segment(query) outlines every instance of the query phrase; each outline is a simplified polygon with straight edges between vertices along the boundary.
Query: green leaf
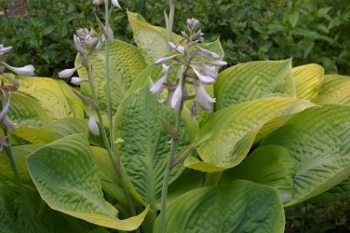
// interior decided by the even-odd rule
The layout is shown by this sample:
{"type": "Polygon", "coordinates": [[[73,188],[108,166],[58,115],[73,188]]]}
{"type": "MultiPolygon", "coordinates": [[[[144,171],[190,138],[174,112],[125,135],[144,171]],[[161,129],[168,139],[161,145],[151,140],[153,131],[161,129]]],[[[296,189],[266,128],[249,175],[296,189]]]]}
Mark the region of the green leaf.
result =
{"type": "MultiPolygon", "coordinates": [[[[32,185],[33,187],[33,183],[27,167],[25,157],[32,153],[34,151],[42,146],[43,145],[23,145],[21,146],[14,146],[13,145],[12,150],[17,167],[20,176],[23,183],[28,185],[32,185]]],[[[15,178],[8,158],[4,151],[0,151],[0,181],[11,181],[12,183],[16,183],[15,178]]]]}
{"type": "Polygon", "coordinates": [[[49,125],[41,128],[33,127],[29,127],[21,126],[13,133],[17,136],[33,144],[44,144],[49,143],[69,135],[80,133],[85,133],[88,137],[89,133],[88,126],[86,120],[78,118],[64,118],[57,120],[49,125]]]}
{"type": "Polygon", "coordinates": [[[299,17],[299,13],[297,9],[294,9],[292,13],[288,15],[288,20],[290,23],[292,27],[292,28],[296,28],[295,27],[298,21],[299,17]]]}
{"type": "MultiPolygon", "coordinates": [[[[238,180],[229,185],[203,187],[188,192],[178,198],[168,206],[166,218],[165,232],[169,233],[182,232],[190,233],[194,232],[199,233],[205,233],[209,232],[224,233],[230,232],[241,233],[251,232],[260,233],[272,232],[276,233],[280,233],[284,232],[285,219],[283,206],[276,191],[269,187],[264,185],[256,184],[246,181],[238,180]]],[[[157,218],[154,229],[154,233],[158,233],[159,218],[157,218]]]]}
{"type": "MultiPolygon", "coordinates": [[[[117,144],[126,173],[135,189],[145,202],[148,203],[153,211],[157,210],[156,206],[160,199],[164,173],[170,151],[168,143],[171,137],[159,120],[159,115],[172,125],[174,125],[176,117],[176,111],[166,105],[160,104],[157,99],[157,95],[152,94],[149,89],[150,83],[148,82],[144,87],[129,95],[121,105],[115,118],[114,138],[122,138],[124,142],[117,144]]],[[[189,111],[185,108],[182,114],[180,135],[177,153],[184,147],[192,142],[198,129],[196,121],[191,120],[189,111]]],[[[170,184],[179,177],[184,170],[183,165],[178,165],[171,171],[170,184]]]]}
{"type": "Polygon", "coordinates": [[[307,201],[309,203],[318,203],[333,202],[345,199],[349,197],[350,193],[350,179],[349,177],[337,185],[315,197],[312,198],[307,201]]]}
{"type": "MultiPolygon", "coordinates": [[[[119,105],[124,99],[128,95],[128,91],[132,83],[137,76],[147,65],[138,48],[134,46],[118,40],[109,41],[109,71],[111,95],[112,103],[113,115],[115,114],[119,105]]],[[[104,44],[99,51],[89,54],[89,60],[90,64],[93,64],[93,68],[95,91],[99,102],[99,106],[106,117],[106,83],[105,79],[106,75],[105,66],[105,49],[104,44]]],[[[91,94],[89,84],[85,82],[81,84],[81,94],[91,97],[91,94]]],[[[85,78],[87,77],[86,69],[78,69],[79,76],[85,78]]],[[[80,64],[79,60],[79,56],[77,56],[76,65],[80,64]]]]}
{"type": "Polygon", "coordinates": [[[51,78],[35,77],[17,77],[20,84],[20,89],[19,87],[18,92],[25,95],[35,101],[38,102],[48,115],[53,119],[58,119],[66,117],[72,117],[83,118],[85,113],[83,107],[82,102],[73,92],[71,88],[64,81],[60,80],[55,80],[51,78]]]}
{"type": "Polygon", "coordinates": [[[295,165],[293,160],[286,149],[280,146],[270,145],[267,146],[259,147],[250,154],[242,163],[235,167],[224,172],[220,181],[221,184],[231,183],[233,181],[239,179],[251,181],[256,183],[268,185],[276,189],[283,203],[284,202],[288,201],[292,198],[293,184],[293,178],[295,174],[295,165]]]}
{"type": "Polygon", "coordinates": [[[284,205],[288,206],[293,205],[309,199],[322,193],[346,179],[350,174],[350,106],[326,105],[321,108],[316,107],[307,109],[296,115],[283,126],[268,136],[262,141],[261,146],[272,144],[283,146],[288,150],[296,165],[296,175],[294,178],[294,195],[292,199],[284,205]]]}
{"type": "Polygon", "coordinates": [[[108,153],[104,148],[98,147],[90,147],[91,151],[93,152],[94,158],[95,159],[98,170],[98,174],[101,182],[102,188],[108,195],[121,202],[124,204],[128,204],[128,202],[120,183],[113,165],[109,157],[108,153]]]}
{"type": "Polygon", "coordinates": [[[326,75],[319,91],[316,101],[316,103],[323,104],[341,104],[350,105],[350,77],[348,76],[334,75],[326,75]]]}
{"type": "MultiPolygon", "coordinates": [[[[146,22],[143,17],[138,14],[127,11],[128,20],[133,31],[133,35],[134,39],[146,61],[148,64],[152,64],[158,59],[170,52],[169,47],[166,36],[166,29],[154,26],[146,22]]],[[[172,42],[177,44],[181,37],[173,33],[172,36],[172,42]]]]}
{"type": "Polygon", "coordinates": [[[203,161],[199,161],[196,157],[190,157],[185,160],[185,166],[194,169],[206,172],[219,172],[233,167],[237,165],[242,161],[249,151],[260,128],[268,121],[279,116],[293,113],[295,110],[300,111],[300,105],[310,106],[309,102],[305,100],[301,100],[286,98],[267,98],[235,105],[221,110],[215,113],[209,121],[196,135],[196,141],[207,139],[197,147],[197,151],[200,157],[203,161]]]}
{"type": "Polygon", "coordinates": [[[286,97],[295,98],[296,94],[295,89],[291,65],[291,59],[287,60],[281,61],[266,61],[252,62],[241,64],[239,64],[227,69],[220,73],[214,86],[214,93],[216,98],[215,109],[217,111],[226,107],[237,104],[254,100],[273,97],[286,97]]]}
{"type": "MultiPolygon", "coordinates": [[[[24,206],[24,203],[17,186],[10,182],[0,182],[0,218],[1,232],[22,233],[22,232],[31,233],[31,232],[36,233],[41,231],[32,224],[29,214],[24,206]]],[[[42,210],[41,221],[43,225],[48,233],[64,232],[69,233],[85,233],[92,229],[92,225],[82,220],[75,218],[69,216],[53,210],[44,205],[42,210]]],[[[25,189],[28,196],[37,213],[42,200],[37,190],[31,187],[25,186],[25,189]]]]}
{"type": "Polygon", "coordinates": [[[27,157],[27,165],[34,182],[43,200],[53,209],[98,225],[115,229],[126,230],[133,230],[139,227],[148,211],[148,207],[139,215],[123,220],[118,219],[118,210],[104,199],[96,165],[87,139],[84,134],[77,134],[68,136],[40,148],[27,157]]]}
{"type": "Polygon", "coordinates": [[[297,98],[302,99],[306,99],[310,101],[311,102],[315,102],[316,99],[322,82],[323,82],[324,76],[324,69],[322,66],[315,64],[310,64],[306,65],[300,66],[293,68],[293,72],[295,84],[296,88],[297,98]]]}
{"type": "Polygon", "coordinates": [[[27,126],[34,127],[41,127],[50,124],[52,120],[38,102],[25,95],[15,92],[11,94],[11,98],[9,112],[8,116],[13,122],[25,127],[27,126]]]}

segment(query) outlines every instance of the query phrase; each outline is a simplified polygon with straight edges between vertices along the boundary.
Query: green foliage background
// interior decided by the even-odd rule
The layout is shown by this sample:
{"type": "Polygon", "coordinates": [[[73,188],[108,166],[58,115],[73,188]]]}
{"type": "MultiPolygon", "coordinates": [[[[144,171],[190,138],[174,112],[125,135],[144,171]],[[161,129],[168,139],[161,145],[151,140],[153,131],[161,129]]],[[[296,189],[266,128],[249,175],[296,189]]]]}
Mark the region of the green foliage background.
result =
{"type": "MultiPolygon", "coordinates": [[[[187,18],[194,17],[200,20],[208,42],[220,37],[229,65],[257,60],[277,60],[293,57],[293,66],[311,63],[317,63],[325,67],[325,73],[336,73],[350,75],[350,45],[347,41],[350,35],[350,6],[343,0],[263,0],[259,1],[241,0],[220,0],[214,1],[196,0],[177,1],[174,31],[178,33],[184,28],[187,18]]],[[[14,47],[8,62],[16,66],[21,66],[31,63],[35,65],[38,76],[57,76],[57,72],[73,65],[76,52],[72,42],[72,38],[76,28],[96,26],[93,12],[103,19],[103,10],[93,5],[88,1],[25,0],[27,12],[25,17],[19,15],[15,17],[0,17],[0,43],[14,47]]],[[[140,13],[151,24],[164,27],[164,7],[168,8],[168,0],[129,0],[120,2],[122,7],[131,11],[140,13]]],[[[133,43],[132,32],[127,20],[126,11],[113,10],[111,24],[116,38],[133,43]]],[[[10,7],[7,0],[0,0],[0,11],[6,11],[10,7]]]]}

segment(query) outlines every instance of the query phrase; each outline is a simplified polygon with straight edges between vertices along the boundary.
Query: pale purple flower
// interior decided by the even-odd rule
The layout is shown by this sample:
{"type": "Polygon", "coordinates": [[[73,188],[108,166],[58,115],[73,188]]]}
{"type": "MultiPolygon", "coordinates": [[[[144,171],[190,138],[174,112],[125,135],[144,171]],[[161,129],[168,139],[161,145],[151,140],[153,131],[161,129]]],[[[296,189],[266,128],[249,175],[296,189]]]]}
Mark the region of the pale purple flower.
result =
{"type": "Polygon", "coordinates": [[[176,110],[178,110],[181,104],[182,100],[182,79],[180,79],[180,81],[171,99],[171,107],[175,109],[176,110]]]}
{"type": "Polygon", "coordinates": [[[206,92],[204,87],[201,82],[198,82],[198,83],[197,100],[198,105],[205,111],[207,112],[211,112],[212,108],[211,103],[213,103],[215,102],[215,98],[211,98],[206,92]]]}
{"type": "Polygon", "coordinates": [[[12,123],[9,119],[7,115],[6,115],[2,122],[4,126],[8,129],[13,132],[14,131],[16,130],[14,129],[19,127],[17,123],[12,123]]]}
{"type": "Polygon", "coordinates": [[[71,77],[74,73],[75,72],[83,66],[81,65],[80,65],[76,67],[71,69],[66,69],[58,73],[59,78],[67,78],[71,77]]]}
{"type": "Polygon", "coordinates": [[[95,5],[99,5],[103,2],[105,1],[103,0],[93,0],[93,4],[95,5]]]}
{"type": "Polygon", "coordinates": [[[13,67],[9,65],[4,62],[1,62],[1,64],[2,64],[8,69],[12,71],[18,75],[21,76],[32,76],[34,75],[34,71],[35,69],[33,65],[26,65],[23,67],[13,67]]]}
{"type": "Polygon", "coordinates": [[[191,66],[196,75],[200,81],[201,82],[205,84],[213,84],[215,82],[215,78],[205,75],[201,74],[197,69],[196,67],[192,66],[191,66]]]}
{"type": "Polygon", "coordinates": [[[196,46],[196,48],[201,52],[197,54],[202,55],[206,55],[216,59],[219,59],[220,57],[219,55],[215,53],[200,47],[201,46],[196,46]]]}
{"type": "Polygon", "coordinates": [[[8,147],[9,145],[9,143],[5,140],[9,137],[7,136],[0,136],[0,151],[2,151],[4,147],[8,147]]]}
{"type": "Polygon", "coordinates": [[[171,56],[158,59],[155,63],[156,65],[163,64],[172,59],[180,55],[181,54],[176,54],[171,56]]]}
{"type": "Polygon", "coordinates": [[[227,62],[219,60],[217,61],[205,61],[206,64],[211,64],[215,66],[223,66],[227,65],[227,62]]]}

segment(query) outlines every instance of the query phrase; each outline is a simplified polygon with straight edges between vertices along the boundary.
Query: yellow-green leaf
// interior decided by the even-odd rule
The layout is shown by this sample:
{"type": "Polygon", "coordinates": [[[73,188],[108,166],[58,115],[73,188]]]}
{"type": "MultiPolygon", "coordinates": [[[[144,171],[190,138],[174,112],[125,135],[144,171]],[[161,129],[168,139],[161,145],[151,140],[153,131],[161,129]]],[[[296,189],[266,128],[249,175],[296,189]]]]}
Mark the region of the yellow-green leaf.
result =
{"type": "Polygon", "coordinates": [[[326,75],[319,91],[318,98],[317,96],[316,103],[321,104],[341,104],[350,105],[350,77],[348,76],[334,75],[326,75]]]}

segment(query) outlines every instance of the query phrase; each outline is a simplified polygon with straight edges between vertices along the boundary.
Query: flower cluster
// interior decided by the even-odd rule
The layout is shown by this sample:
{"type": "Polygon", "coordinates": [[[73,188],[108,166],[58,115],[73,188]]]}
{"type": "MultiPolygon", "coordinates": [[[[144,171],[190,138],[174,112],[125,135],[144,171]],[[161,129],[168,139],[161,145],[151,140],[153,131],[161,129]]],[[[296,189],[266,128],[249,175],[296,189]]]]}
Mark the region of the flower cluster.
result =
{"type": "Polygon", "coordinates": [[[224,66],[228,63],[221,61],[219,55],[203,48],[198,44],[204,41],[203,34],[199,28],[200,24],[197,19],[192,18],[187,20],[187,24],[188,34],[184,30],[182,33],[182,38],[177,46],[169,41],[169,45],[171,50],[175,51],[175,54],[168,57],[161,58],[154,63],[163,65],[162,73],[164,75],[155,83],[151,87],[151,92],[161,94],[165,86],[168,90],[167,98],[160,101],[162,103],[170,103],[171,107],[178,110],[184,101],[193,99],[194,103],[191,109],[191,116],[197,116],[197,105],[207,112],[211,112],[212,108],[211,104],[216,100],[208,95],[203,85],[206,84],[213,84],[215,81],[218,74],[216,70],[215,66],[224,66]],[[168,79],[169,75],[176,67],[178,67],[175,83],[171,83],[168,79]],[[193,85],[196,95],[189,95],[187,85],[193,85]],[[169,65],[165,65],[170,61],[172,61],[169,65]]]}
{"type": "MultiPolygon", "coordinates": [[[[81,28],[76,30],[76,33],[73,38],[74,44],[79,54],[81,64],[73,68],[66,69],[58,73],[58,78],[71,78],[70,82],[75,85],[79,85],[83,82],[89,82],[89,81],[93,84],[92,66],[90,66],[88,58],[89,53],[98,51],[101,47],[101,42],[107,38],[109,39],[113,39],[113,32],[110,27],[106,28],[96,16],[97,24],[98,24],[100,33],[96,36],[93,30],[89,30],[86,28],[81,28]],[[82,67],[86,68],[89,74],[90,73],[90,81],[88,78],[72,77],[76,71],[82,67]]],[[[92,99],[88,97],[84,96],[77,92],[74,93],[83,101],[89,104],[89,122],[88,124],[90,132],[94,135],[99,135],[99,128],[94,118],[93,113],[93,109],[97,110],[99,107],[97,103],[92,99]]],[[[99,5],[107,0],[93,0],[92,4],[99,5]]],[[[121,9],[121,8],[117,0],[112,0],[112,5],[116,7],[121,9]]]]}
{"type": "MultiPolygon", "coordinates": [[[[11,93],[16,91],[19,86],[19,82],[14,78],[5,74],[4,76],[8,79],[12,85],[4,85],[4,80],[1,81],[0,90],[0,104],[1,108],[0,117],[0,121],[2,124],[2,128],[14,131],[17,126],[17,124],[11,122],[8,116],[9,109],[10,105],[11,93]]],[[[11,46],[5,47],[0,43],[0,62],[2,66],[0,66],[0,74],[4,73],[5,69],[8,69],[20,76],[34,76],[34,69],[33,65],[27,65],[23,67],[14,67],[9,65],[5,62],[8,56],[5,54],[11,51],[12,47],[11,46]]],[[[9,146],[6,136],[0,136],[0,152],[5,147],[9,146]]]]}

